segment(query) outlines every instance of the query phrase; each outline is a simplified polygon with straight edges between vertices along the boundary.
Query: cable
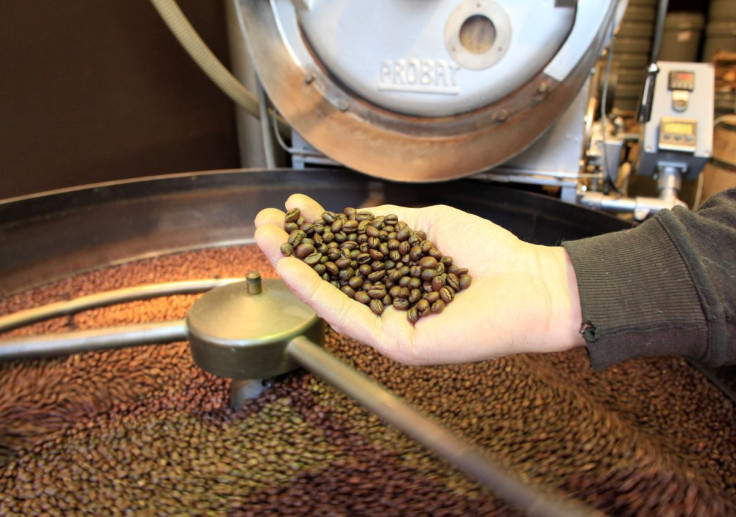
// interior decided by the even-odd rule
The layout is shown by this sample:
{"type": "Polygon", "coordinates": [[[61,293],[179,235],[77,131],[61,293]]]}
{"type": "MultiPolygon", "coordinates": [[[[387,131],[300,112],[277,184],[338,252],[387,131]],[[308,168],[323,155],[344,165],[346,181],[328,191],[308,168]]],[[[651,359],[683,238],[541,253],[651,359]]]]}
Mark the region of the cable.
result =
{"type": "MultiPolygon", "coordinates": [[[[218,59],[199,36],[187,19],[174,0],[150,0],[167,26],[190,56],[208,77],[227,95],[236,103],[241,106],[250,114],[256,118],[260,118],[259,102],[253,94],[239,81],[230,72],[218,59]]],[[[290,135],[290,127],[284,120],[279,118],[277,129],[285,137],[290,135]]]]}
{"type": "Polygon", "coordinates": [[[619,190],[611,179],[608,169],[608,164],[606,146],[606,119],[607,121],[606,109],[608,85],[608,81],[610,74],[614,45],[614,25],[611,23],[610,37],[610,43],[604,75],[603,87],[601,95],[600,111],[602,139],[602,152],[604,181],[611,186],[616,193],[620,194],[619,190]]]}

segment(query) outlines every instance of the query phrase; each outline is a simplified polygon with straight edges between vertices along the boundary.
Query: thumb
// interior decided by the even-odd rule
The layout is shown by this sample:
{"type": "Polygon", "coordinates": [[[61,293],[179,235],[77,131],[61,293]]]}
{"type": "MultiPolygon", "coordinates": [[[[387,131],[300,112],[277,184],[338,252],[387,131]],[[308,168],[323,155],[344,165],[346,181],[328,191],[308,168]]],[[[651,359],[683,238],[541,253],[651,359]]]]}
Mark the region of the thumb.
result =
{"type": "Polygon", "coordinates": [[[280,259],[276,265],[277,273],[297,296],[301,300],[314,309],[317,314],[331,325],[337,332],[349,335],[361,342],[368,344],[379,342],[381,333],[379,317],[374,314],[366,305],[353,300],[329,283],[324,281],[311,267],[296,258],[288,257],[280,259]]]}

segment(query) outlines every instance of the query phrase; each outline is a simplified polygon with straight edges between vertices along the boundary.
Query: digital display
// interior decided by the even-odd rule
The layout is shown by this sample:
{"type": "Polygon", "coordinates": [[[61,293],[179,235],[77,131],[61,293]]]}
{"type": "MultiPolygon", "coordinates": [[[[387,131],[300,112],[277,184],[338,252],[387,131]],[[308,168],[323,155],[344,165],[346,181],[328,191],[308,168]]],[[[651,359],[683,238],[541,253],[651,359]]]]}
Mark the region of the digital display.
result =
{"type": "Polygon", "coordinates": [[[691,123],[681,122],[667,122],[663,125],[663,129],[666,133],[679,134],[683,135],[688,134],[694,134],[694,128],[691,123]]]}
{"type": "Polygon", "coordinates": [[[669,72],[668,81],[668,86],[669,90],[679,90],[694,91],[694,72],[690,71],[684,71],[680,70],[678,71],[673,71],[669,72]]]}

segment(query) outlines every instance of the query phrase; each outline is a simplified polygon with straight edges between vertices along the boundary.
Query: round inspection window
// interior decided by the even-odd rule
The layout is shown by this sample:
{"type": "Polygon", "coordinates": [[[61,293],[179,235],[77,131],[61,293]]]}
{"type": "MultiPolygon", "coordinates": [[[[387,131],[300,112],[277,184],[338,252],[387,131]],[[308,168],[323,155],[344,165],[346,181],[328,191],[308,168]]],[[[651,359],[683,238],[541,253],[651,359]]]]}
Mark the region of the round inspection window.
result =
{"type": "Polygon", "coordinates": [[[482,70],[490,67],[499,61],[507,52],[511,38],[511,22],[504,8],[492,0],[474,0],[461,3],[450,13],[445,26],[445,46],[452,59],[465,68],[473,70],[482,70]]]}
{"type": "Polygon", "coordinates": [[[490,50],[496,38],[496,32],[495,27],[489,18],[483,15],[477,14],[469,17],[461,24],[459,35],[459,41],[463,48],[468,52],[475,54],[482,54],[490,50]]]}

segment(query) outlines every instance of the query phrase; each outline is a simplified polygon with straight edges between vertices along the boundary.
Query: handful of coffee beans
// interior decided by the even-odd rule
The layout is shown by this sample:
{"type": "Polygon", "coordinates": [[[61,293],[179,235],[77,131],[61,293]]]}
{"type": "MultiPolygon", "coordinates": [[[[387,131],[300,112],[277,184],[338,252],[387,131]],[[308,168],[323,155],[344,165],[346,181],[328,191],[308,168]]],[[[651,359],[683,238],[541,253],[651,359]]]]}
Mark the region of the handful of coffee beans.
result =
{"type": "Polygon", "coordinates": [[[370,212],[348,207],[341,213],[326,211],[315,221],[307,222],[298,209],[292,209],[285,216],[284,230],[289,234],[288,241],[282,244],[281,253],[285,256],[294,256],[309,265],[325,280],[356,301],[368,305],[375,314],[380,315],[388,305],[400,311],[407,311],[408,320],[413,323],[423,316],[440,313],[459,291],[466,289],[472,281],[467,269],[456,267],[451,257],[443,255],[426,236],[425,232],[413,230],[395,215],[375,216],[370,212]]]}

